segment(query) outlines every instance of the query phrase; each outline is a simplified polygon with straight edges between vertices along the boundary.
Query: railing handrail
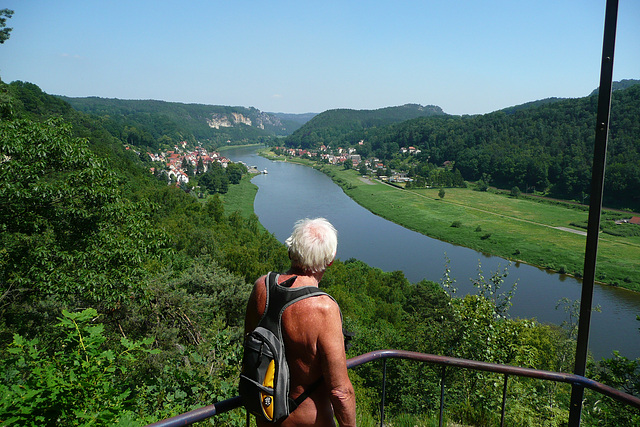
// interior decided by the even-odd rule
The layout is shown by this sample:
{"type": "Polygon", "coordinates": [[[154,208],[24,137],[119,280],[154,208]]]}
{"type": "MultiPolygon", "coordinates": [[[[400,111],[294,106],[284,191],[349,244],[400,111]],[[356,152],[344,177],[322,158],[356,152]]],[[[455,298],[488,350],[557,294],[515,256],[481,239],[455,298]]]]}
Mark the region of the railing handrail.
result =
{"type": "MultiPolygon", "coordinates": [[[[350,369],[372,361],[393,358],[412,360],[447,366],[518,376],[565,383],[573,385],[579,385],[615,399],[628,405],[640,408],[640,398],[585,377],[574,374],[548,371],[522,367],[477,361],[466,359],[400,350],[392,350],[388,349],[369,352],[347,360],[347,367],[350,369]]],[[[155,427],[171,427],[188,425],[237,408],[242,405],[240,396],[236,397],[181,414],[149,425],[155,427]]]]}
{"type": "Polygon", "coordinates": [[[415,360],[447,366],[478,370],[558,382],[580,385],[640,409],[640,398],[585,377],[574,374],[557,372],[492,363],[482,362],[459,358],[399,350],[376,350],[350,359],[346,362],[349,369],[371,361],[384,358],[395,358],[415,360]]]}

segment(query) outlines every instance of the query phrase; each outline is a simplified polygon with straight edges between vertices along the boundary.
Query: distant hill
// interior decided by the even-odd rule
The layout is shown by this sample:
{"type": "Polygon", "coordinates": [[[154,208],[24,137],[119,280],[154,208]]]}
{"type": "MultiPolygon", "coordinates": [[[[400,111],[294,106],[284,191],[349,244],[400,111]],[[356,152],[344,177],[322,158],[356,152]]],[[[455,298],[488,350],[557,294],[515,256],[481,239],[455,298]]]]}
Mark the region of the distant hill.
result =
{"type": "MultiPolygon", "coordinates": [[[[521,110],[538,107],[544,105],[558,102],[566,100],[568,98],[562,98],[553,97],[529,102],[523,104],[505,108],[500,110],[508,114],[511,114],[521,110]]],[[[623,80],[612,82],[612,91],[623,90],[627,89],[635,85],[640,84],[640,80],[634,79],[623,79],[623,80]]],[[[588,95],[591,96],[598,94],[599,90],[600,89],[596,88],[588,95]]]]}
{"type": "Polygon", "coordinates": [[[75,98],[59,96],[76,110],[112,120],[129,128],[133,128],[142,135],[148,133],[157,139],[163,136],[173,139],[183,139],[188,140],[190,136],[196,140],[215,144],[240,143],[272,136],[285,136],[290,134],[301,125],[294,120],[283,120],[277,115],[263,112],[253,107],[202,105],[204,104],[188,104],[151,100],[124,100],[93,97],[75,98]]]}
{"type": "Polygon", "coordinates": [[[291,113],[269,113],[279,118],[283,123],[288,122],[297,124],[299,127],[303,125],[309,121],[318,114],[316,113],[303,113],[299,114],[291,113]]]}
{"type": "MultiPolygon", "coordinates": [[[[612,91],[621,90],[623,90],[635,85],[640,84],[640,80],[636,79],[624,79],[622,80],[613,82],[612,87],[612,91]]],[[[595,88],[591,93],[590,96],[594,95],[599,93],[599,88],[595,88]]]]}
{"type": "Polygon", "coordinates": [[[508,114],[512,114],[519,111],[531,108],[535,108],[540,106],[557,102],[565,100],[566,98],[551,97],[551,98],[542,99],[542,100],[533,101],[518,105],[505,108],[500,110],[508,114]]]}
{"type": "MultiPolygon", "coordinates": [[[[406,161],[416,163],[415,170],[423,168],[427,163],[438,166],[446,162],[452,162],[466,180],[475,181],[481,179],[501,188],[512,188],[516,186],[526,191],[534,188],[559,198],[584,201],[589,192],[598,99],[594,95],[581,98],[559,100],[521,109],[510,114],[504,111],[474,116],[441,116],[415,119],[371,130],[366,133],[363,146],[354,146],[363,157],[371,155],[387,161],[403,159],[397,148],[415,146],[422,153],[406,161]]],[[[604,198],[608,206],[638,210],[640,205],[640,84],[613,91],[604,198]]]]}
{"type": "Polygon", "coordinates": [[[426,106],[415,104],[405,104],[407,105],[371,110],[362,110],[340,109],[329,110],[317,115],[284,140],[287,146],[306,148],[318,147],[323,144],[328,145],[353,144],[363,137],[367,129],[386,126],[392,124],[420,117],[439,116],[444,116],[445,114],[440,107],[432,105],[426,106]]]}

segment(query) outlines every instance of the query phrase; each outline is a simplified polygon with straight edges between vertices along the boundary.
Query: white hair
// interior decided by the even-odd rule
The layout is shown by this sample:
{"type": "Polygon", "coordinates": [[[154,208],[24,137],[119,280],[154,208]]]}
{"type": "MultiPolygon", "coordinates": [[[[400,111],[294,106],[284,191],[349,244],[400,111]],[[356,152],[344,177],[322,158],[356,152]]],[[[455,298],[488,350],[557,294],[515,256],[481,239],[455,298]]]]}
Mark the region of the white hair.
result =
{"type": "Polygon", "coordinates": [[[310,219],[306,218],[296,222],[293,229],[291,236],[285,240],[285,244],[287,245],[292,266],[299,267],[306,271],[314,273],[322,271],[331,264],[335,257],[337,249],[337,232],[333,225],[324,218],[320,218],[310,219]]]}

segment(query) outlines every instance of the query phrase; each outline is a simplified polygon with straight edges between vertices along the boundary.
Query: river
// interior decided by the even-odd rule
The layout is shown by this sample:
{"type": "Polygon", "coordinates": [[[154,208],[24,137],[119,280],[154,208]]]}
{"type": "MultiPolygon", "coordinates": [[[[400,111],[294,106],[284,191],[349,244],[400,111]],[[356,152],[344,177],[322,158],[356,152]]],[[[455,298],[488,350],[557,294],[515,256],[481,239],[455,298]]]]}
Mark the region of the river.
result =
{"type": "MultiPolygon", "coordinates": [[[[356,258],[385,271],[401,270],[412,283],[425,279],[440,283],[443,277],[447,258],[459,295],[476,292],[470,281],[477,276],[479,263],[486,278],[493,272],[508,267],[509,275],[502,289],[508,290],[513,282],[518,282],[510,313],[511,317],[534,318],[541,322],[560,324],[569,319],[564,310],[556,307],[561,299],[580,300],[581,282],[573,278],[528,265],[516,263],[510,265],[509,261],[437,240],[409,230],[373,214],[356,203],[325,175],[312,168],[288,162],[274,162],[257,155],[255,147],[227,149],[224,154],[233,161],[241,161],[269,172],[255,177],[251,181],[259,187],[254,204],[254,210],[261,223],[282,242],[288,237],[296,220],[307,217],[326,217],[339,232],[338,259],[356,258]]],[[[594,292],[594,306],[600,306],[601,312],[592,313],[589,349],[596,359],[612,356],[614,349],[629,358],[640,358],[640,322],[635,319],[640,312],[640,294],[615,287],[596,285],[594,292]]]]}

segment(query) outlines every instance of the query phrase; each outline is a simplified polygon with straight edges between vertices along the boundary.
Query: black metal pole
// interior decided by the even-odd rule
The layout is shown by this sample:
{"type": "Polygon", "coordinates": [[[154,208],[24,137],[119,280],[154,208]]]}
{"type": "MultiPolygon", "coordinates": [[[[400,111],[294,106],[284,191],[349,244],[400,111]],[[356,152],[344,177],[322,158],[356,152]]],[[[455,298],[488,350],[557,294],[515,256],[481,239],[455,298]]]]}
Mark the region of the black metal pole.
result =
{"type": "Polygon", "coordinates": [[[386,383],[386,358],[384,358],[383,361],[383,375],[382,394],[381,398],[380,415],[380,427],[383,427],[384,423],[385,411],[385,405],[386,383]]]}
{"type": "MultiPolygon", "coordinates": [[[[584,273],[582,289],[574,374],[584,376],[586,368],[590,322],[596,266],[598,241],[602,203],[611,99],[613,72],[613,65],[618,7],[618,0],[607,0],[605,18],[600,83],[599,88],[595,139],[589,215],[584,265],[584,273]]],[[[579,385],[573,385],[570,405],[569,426],[576,427],[580,426],[580,421],[584,388],[579,385]]]]}
{"type": "Polygon", "coordinates": [[[440,403],[439,414],[439,427],[443,427],[444,417],[444,408],[445,388],[445,384],[446,366],[442,364],[441,385],[440,403]]]}
{"type": "Polygon", "coordinates": [[[505,415],[506,405],[506,401],[508,382],[509,375],[505,373],[504,377],[503,392],[502,400],[501,413],[501,418],[500,427],[504,427],[505,415]]]}

